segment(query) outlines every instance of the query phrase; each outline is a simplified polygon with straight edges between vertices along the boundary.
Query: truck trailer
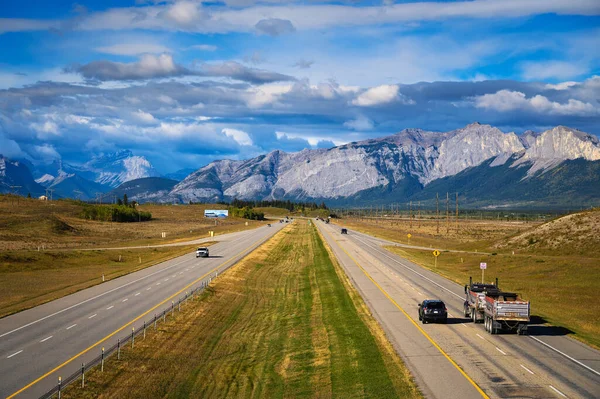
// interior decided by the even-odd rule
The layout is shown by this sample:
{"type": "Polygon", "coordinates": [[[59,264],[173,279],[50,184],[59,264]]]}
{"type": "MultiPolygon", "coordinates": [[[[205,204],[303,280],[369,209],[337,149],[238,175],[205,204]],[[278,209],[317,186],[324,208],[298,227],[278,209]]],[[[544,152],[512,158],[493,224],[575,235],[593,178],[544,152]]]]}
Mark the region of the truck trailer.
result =
{"type": "Polygon", "coordinates": [[[474,322],[483,322],[486,331],[491,334],[496,334],[502,331],[515,332],[520,335],[526,334],[528,324],[530,320],[530,303],[521,299],[516,293],[502,291],[498,286],[498,279],[495,284],[473,283],[470,277],[470,284],[465,286],[466,299],[464,305],[465,317],[471,317],[474,322]]]}

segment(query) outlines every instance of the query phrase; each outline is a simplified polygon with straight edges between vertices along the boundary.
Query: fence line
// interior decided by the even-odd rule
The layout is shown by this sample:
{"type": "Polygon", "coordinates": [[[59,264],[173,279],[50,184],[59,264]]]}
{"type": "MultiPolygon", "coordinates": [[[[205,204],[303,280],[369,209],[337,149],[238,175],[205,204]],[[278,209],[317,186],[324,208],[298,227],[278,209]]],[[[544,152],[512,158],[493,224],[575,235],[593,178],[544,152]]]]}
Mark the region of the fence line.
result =
{"type": "MultiPolygon", "coordinates": [[[[120,360],[120,353],[123,346],[130,342],[131,344],[131,349],[134,349],[135,337],[142,335],[144,339],[146,335],[146,329],[152,326],[156,330],[157,324],[161,319],[165,323],[169,312],[173,315],[176,310],[174,300],[169,307],[158,313],[155,313],[151,319],[143,321],[143,328],[135,330],[133,326],[131,331],[124,336],[117,338],[117,342],[108,348],[101,347],[101,354],[87,363],[83,363],[80,369],[67,377],[63,379],[59,376],[57,384],[51,389],[40,397],[40,399],[49,399],[55,397],[61,398],[62,391],[69,385],[78,380],[81,380],[81,387],[85,388],[85,373],[94,367],[100,365],[102,373],[104,370],[104,363],[107,358],[116,353],[117,355],[117,360],[120,360]]],[[[205,290],[209,285],[213,278],[217,279],[218,273],[204,281],[197,287],[178,299],[177,306],[178,311],[181,312],[181,304],[189,299],[194,299],[194,295],[205,290]]]]}

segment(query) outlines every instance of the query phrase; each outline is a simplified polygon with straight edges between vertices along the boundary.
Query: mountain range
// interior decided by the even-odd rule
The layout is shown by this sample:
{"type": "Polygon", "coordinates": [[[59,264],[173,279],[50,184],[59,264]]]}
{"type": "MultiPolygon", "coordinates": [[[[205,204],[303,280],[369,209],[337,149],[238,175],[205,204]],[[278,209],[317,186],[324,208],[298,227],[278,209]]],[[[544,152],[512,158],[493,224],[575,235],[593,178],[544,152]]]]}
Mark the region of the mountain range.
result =
{"type": "Polygon", "coordinates": [[[237,199],[282,199],[323,201],[332,205],[355,206],[396,202],[418,201],[432,205],[437,193],[458,193],[462,203],[477,207],[511,207],[515,208],[597,206],[600,199],[600,143],[598,137],[560,125],[544,132],[506,133],[492,126],[473,123],[463,128],[447,132],[435,132],[418,129],[407,129],[390,136],[351,143],[327,149],[316,149],[290,153],[277,150],[248,160],[222,160],[213,162],[195,171],[182,170],[161,178],[149,161],[126,150],[99,156],[80,166],[67,165],[58,160],[51,164],[33,167],[34,183],[25,179],[27,164],[4,159],[4,172],[0,169],[0,190],[6,191],[17,172],[35,193],[47,187],[55,189],[57,194],[69,197],[93,198],[98,193],[104,193],[105,197],[121,196],[126,192],[130,199],[145,202],[208,202],[237,199]]]}

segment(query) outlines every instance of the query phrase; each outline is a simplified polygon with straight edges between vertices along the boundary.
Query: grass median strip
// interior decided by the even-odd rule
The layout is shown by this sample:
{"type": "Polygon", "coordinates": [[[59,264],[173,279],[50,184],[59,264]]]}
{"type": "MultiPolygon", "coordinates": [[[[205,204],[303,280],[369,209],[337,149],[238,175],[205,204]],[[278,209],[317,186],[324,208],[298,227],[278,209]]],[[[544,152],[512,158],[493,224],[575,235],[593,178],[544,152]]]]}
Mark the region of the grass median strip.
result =
{"type": "Polygon", "coordinates": [[[342,397],[346,398],[419,397],[419,393],[409,374],[360,300],[334,264],[314,228],[298,221],[281,232],[216,280],[200,300],[166,323],[159,326],[157,333],[149,333],[145,340],[136,341],[136,349],[123,351],[121,362],[111,357],[102,374],[97,368],[86,376],[86,388],[71,386],[64,397],[91,398],[141,397],[148,398],[231,397],[342,397]]]}

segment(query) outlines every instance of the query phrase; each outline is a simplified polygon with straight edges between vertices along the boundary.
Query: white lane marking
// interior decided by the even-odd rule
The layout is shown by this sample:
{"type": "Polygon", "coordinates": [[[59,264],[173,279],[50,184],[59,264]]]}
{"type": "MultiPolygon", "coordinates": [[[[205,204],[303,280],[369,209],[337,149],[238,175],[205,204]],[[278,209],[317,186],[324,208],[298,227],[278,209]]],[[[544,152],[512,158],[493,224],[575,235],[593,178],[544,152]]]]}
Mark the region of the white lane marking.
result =
{"type": "Polygon", "coordinates": [[[485,338],[478,334],[476,334],[477,336],[483,340],[485,340],[485,338]]]}
{"type": "Polygon", "coordinates": [[[531,374],[534,375],[535,373],[531,371],[531,370],[524,366],[525,365],[520,364],[521,367],[531,374]]]}
{"type": "Polygon", "coordinates": [[[159,281],[158,283],[156,283],[157,286],[161,284],[159,281]]]}
{"type": "Polygon", "coordinates": [[[87,318],[90,319],[91,319],[97,316],[97,314],[93,314],[95,315],[91,315],[90,317],[87,318]]]}
{"type": "Polygon", "coordinates": [[[185,271],[189,271],[189,268],[186,268],[185,271]]]}
{"type": "Polygon", "coordinates": [[[182,272],[178,273],[181,275],[184,273],[182,272]]]}
{"type": "Polygon", "coordinates": [[[550,388],[563,397],[565,397],[566,399],[567,396],[557,389],[551,385],[549,385],[550,388]]]}
{"type": "Polygon", "coordinates": [[[78,325],[76,324],[74,324],[70,326],[65,329],[68,330],[78,325]]]}
{"type": "Polygon", "coordinates": [[[107,308],[106,309],[106,310],[110,310],[110,309],[114,308],[114,305],[112,305],[107,308]]]}
{"type": "Polygon", "coordinates": [[[504,355],[506,355],[506,353],[497,347],[495,349],[504,355]]]}
{"type": "Polygon", "coordinates": [[[463,297],[446,288],[429,278],[418,272],[412,268],[408,266],[388,255],[382,251],[379,247],[375,247],[367,243],[363,240],[362,240],[355,235],[353,237],[360,241],[364,244],[374,249],[378,250],[379,253],[384,256],[407,269],[411,271],[441,288],[453,295],[463,300],[463,297]]]}
{"type": "Polygon", "coordinates": [[[167,278],[162,281],[166,281],[165,282],[169,280],[169,278],[167,278]]]}
{"type": "Polygon", "coordinates": [[[557,349],[537,338],[533,336],[528,336],[531,338],[551,349],[562,355],[568,359],[583,367],[596,374],[600,376],[600,372],[597,371],[577,360],[557,349]]]}
{"type": "Polygon", "coordinates": [[[467,327],[467,325],[463,323],[460,324],[464,327],[467,327]]]}
{"type": "Polygon", "coordinates": [[[129,299],[127,298],[126,298],[121,301],[124,302],[125,302],[129,299]]]}
{"type": "MultiPolygon", "coordinates": [[[[364,244],[372,248],[377,250],[382,255],[420,276],[446,291],[462,300],[463,297],[455,293],[432,280],[408,266],[390,256],[386,254],[378,247],[370,245],[363,240],[362,240],[355,235],[352,236],[356,238],[364,244]]],[[[532,336],[528,336],[531,338],[539,342],[547,347],[552,350],[564,356],[568,359],[590,371],[599,376],[600,376],[600,372],[597,371],[559,350],[537,338],[532,336]]],[[[364,236],[369,237],[368,234],[364,236]]]]}
{"type": "Polygon", "coordinates": [[[7,355],[7,359],[17,355],[22,352],[24,351],[22,350],[19,351],[14,353],[8,356],[7,355]]]}
{"type": "Polygon", "coordinates": [[[31,322],[7,332],[0,335],[0,339],[1,338],[8,335],[42,321],[72,309],[81,305],[99,298],[103,296],[140,281],[152,276],[170,269],[177,266],[181,264],[190,261],[186,259],[173,265],[167,267],[122,285],[90,298],[46,316],[31,322]]]}
{"type": "Polygon", "coordinates": [[[49,336],[39,341],[41,343],[42,343],[52,338],[54,336],[49,336]]]}
{"type": "Polygon", "coordinates": [[[151,287],[149,287],[146,289],[147,291],[151,289],[151,287]]]}
{"type": "Polygon", "coordinates": [[[139,292],[134,295],[135,296],[141,295],[140,294],[140,292],[139,292]]]}

